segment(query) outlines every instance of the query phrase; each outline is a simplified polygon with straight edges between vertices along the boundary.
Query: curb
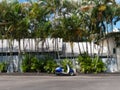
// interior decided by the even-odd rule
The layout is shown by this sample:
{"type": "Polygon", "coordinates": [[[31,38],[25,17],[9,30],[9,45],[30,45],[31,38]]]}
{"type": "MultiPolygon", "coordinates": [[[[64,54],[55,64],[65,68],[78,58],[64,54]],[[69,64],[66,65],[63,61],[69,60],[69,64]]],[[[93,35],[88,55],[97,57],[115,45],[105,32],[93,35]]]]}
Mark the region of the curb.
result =
{"type": "Polygon", "coordinates": [[[42,73],[0,73],[0,76],[55,76],[55,74],[42,73]]]}
{"type": "MultiPolygon", "coordinates": [[[[0,73],[0,76],[57,76],[55,74],[41,73],[22,73],[16,72],[18,73],[0,73]]],[[[105,73],[91,74],[87,74],[81,73],[77,73],[76,76],[120,76],[120,73],[105,73]]]]}

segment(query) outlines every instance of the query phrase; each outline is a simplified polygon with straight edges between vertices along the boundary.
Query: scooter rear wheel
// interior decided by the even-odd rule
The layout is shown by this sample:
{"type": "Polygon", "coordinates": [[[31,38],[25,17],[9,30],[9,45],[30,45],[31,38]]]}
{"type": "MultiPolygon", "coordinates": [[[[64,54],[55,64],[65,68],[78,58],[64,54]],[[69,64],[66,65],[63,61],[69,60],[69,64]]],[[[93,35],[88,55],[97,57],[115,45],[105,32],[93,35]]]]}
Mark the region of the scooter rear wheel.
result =
{"type": "Polygon", "coordinates": [[[74,76],[74,72],[70,72],[69,74],[70,76],[74,76]]]}

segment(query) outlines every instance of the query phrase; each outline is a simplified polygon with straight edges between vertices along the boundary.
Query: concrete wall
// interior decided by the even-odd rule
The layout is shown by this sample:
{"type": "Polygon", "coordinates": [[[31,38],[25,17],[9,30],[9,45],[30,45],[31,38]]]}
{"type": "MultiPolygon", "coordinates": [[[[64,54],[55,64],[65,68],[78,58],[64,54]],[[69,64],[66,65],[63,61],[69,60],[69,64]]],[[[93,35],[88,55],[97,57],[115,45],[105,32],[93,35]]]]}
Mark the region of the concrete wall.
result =
{"type": "Polygon", "coordinates": [[[100,53],[104,53],[101,55],[106,56],[110,55],[112,57],[107,58],[103,58],[103,61],[106,63],[107,67],[107,71],[110,72],[116,72],[120,71],[120,47],[117,48],[116,46],[116,42],[115,42],[114,38],[110,38],[106,39],[100,41],[100,46],[101,48],[100,53]],[[114,48],[115,50],[116,51],[113,50],[114,48]]]}
{"type": "Polygon", "coordinates": [[[99,44],[100,48],[100,53],[103,53],[109,55],[107,54],[112,55],[115,54],[113,52],[113,48],[116,48],[116,44],[115,43],[114,38],[107,38],[109,39],[105,39],[100,41],[100,46],[99,44]]]}
{"type": "MultiPolygon", "coordinates": [[[[35,40],[35,39],[21,39],[20,43],[21,51],[37,51],[35,50],[40,51],[41,51],[42,45],[42,41],[39,40],[41,39],[36,39],[38,42],[37,44],[35,40]]],[[[0,40],[0,52],[11,52],[9,51],[14,52],[18,52],[19,49],[18,42],[17,40],[13,40],[12,42],[9,40],[6,39],[2,40],[4,41],[0,40]]],[[[57,40],[58,40],[58,48],[60,50],[62,50],[62,39],[58,38],[58,39],[54,39],[52,38],[53,39],[47,38],[45,42],[43,48],[45,49],[43,50],[49,51],[53,51],[53,48],[57,45],[55,45],[57,42],[57,40]]],[[[57,50],[57,47],[56,48],[57,50]]]]}
{"type": "MultiPolygon", "coordinates": [[[[83,53],[87,51],[87,47],[88,49],[88,53],[91,54],[95,54],[96,53],[97,55],[98,51],[99,46],[98,46],[92,42],[93,43],[86,42],[88,43],[84,42],[80,42],[79,44],[81,53],[83,53]]],[[[78,44],[79,43],[75,42],[73,44],[73,49],[74,53],[80,54],[79,53],[79,49],[78,44]]],[[[71,47],[69,42],[64,42],[66,46],[65,45],[66,49],[65,52],[67,53],[71,53],[71,47]]]]}
{"type": "Polygon", "coordinates": [[[116,50],[117,56],[118,68],[119,72],[120,70],[120,48],[119,46],[116,50]]]}
{"type": "MultiPolygon", "coordinates": [[[[8,64],[7,69],[7,73],[10,73],[15,72],[19,70],[21,73],[22,70],[19,66],[18,68],[19,63],[21,67],[21,65],[22,61],[19,62],[19,60],[20,56],[18,59],[18,55],[13,55],[11,56],[0,56],[0,62],[6,62],[8,64]]],[[[21,58],[22,60],[22,57],[21,58]]]]}
{"type": "MultiPolygon", "coordinates": [[[[108,70],[106,71],[110,72],[114,72],[120,70],[120,48],[117,48],[116,50],[116,54],[113,53],[113,48],[115,48],[115,43],[113,38],[109,38],[108,41],[105,39],[102,41],[101,41],[99,45],[94,44],[92,41],[92,43],[86,42],[88,43],[84,42],[81,42],[79,43],[80,47],[81,52],[83,53],[87,51],[86,47],[87,49],[88,47],[88,53],[94,55],[92,54],[97,54],[102,53],[103,57],[104,56],[108,55],[108,52],[111,56],[112,54],[112,59],[103,58],[103,61],[106,63],[108,70]],[[109,45],[109,49],[108,51],[108,47],[109,45]],[[117,60],[116,58],[117,55],[117,60]]],[[[62,39],[52,39],[48,38],[47,40],[46,38],[46,41],[44,45],[44,49],[51,51],[53,51],[56,45],[56,42],[58,42],[58,47],[59,51],[60,51],[64,52],[61,54],[68,54],[70,53],[71,55],[71,47],[69,42],[63,42],[62,39]],[[50,46],[49,47],[49,48],[46,47],[50,46]]],[[[2,43],[2,40],[0,40],[0,52],[10,52],[10,51],[14,52],[18,52],[19,47],[18,46],[18,41],[16,40],[15,39],[13,43],[12,41],[12,47],[11,49],[10,42],[8,40],[4,39],[2,43]]],[[[36,44],[34,39],[21,39],[21,50],[24,51],[35,51],[36,49],[36,44]]],[[[12,72],[13,71],[13,67],[14,65],[16,71],[18,68],[18,60],[19,60],[17,55],[12,57],[8,56],[0,56],[0,61],[5,60],[10,62],[10,64],[8,68],[8,72],[12,72]]],[[[79,55],[79,50],[78,43],[76,42],[74,42],[73,45],[73,50],[76,55],[79,55]]],[[[40,51],[41,49],[42,44],[41,40],[38,44],[37,51],[40,51]]],[[[57,51],[57,46],[56,49],[57,51]]]]}

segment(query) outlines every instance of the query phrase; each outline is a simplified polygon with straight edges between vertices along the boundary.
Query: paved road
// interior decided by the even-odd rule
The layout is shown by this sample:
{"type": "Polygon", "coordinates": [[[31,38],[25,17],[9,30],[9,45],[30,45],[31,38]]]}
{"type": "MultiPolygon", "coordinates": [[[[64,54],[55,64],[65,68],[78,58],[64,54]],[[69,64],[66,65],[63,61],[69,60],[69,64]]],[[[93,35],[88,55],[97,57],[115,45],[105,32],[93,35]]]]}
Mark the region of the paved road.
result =
{"type": "Polygon", "coordinates": [[[120,88],[120,76],[0,76],[0,90],[119,90],[120,88]]]}

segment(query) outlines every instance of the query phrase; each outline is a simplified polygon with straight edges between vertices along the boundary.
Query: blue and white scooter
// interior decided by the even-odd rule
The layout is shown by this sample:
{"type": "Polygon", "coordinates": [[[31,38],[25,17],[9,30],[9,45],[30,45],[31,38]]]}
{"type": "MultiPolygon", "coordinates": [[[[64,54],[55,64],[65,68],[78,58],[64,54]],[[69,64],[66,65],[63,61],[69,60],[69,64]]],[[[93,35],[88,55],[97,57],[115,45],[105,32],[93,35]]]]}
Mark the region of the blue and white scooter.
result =
{"type": "Polygon", "coordinates": [[[72,76],[76,75],[76,74],[75,70],[69,67],[69,65],[66,65],[67,69],[67,71],[65,72],[63,67],[57,67],[55,70],[55,74],[58,75],[68,75],[72,76]]]}

